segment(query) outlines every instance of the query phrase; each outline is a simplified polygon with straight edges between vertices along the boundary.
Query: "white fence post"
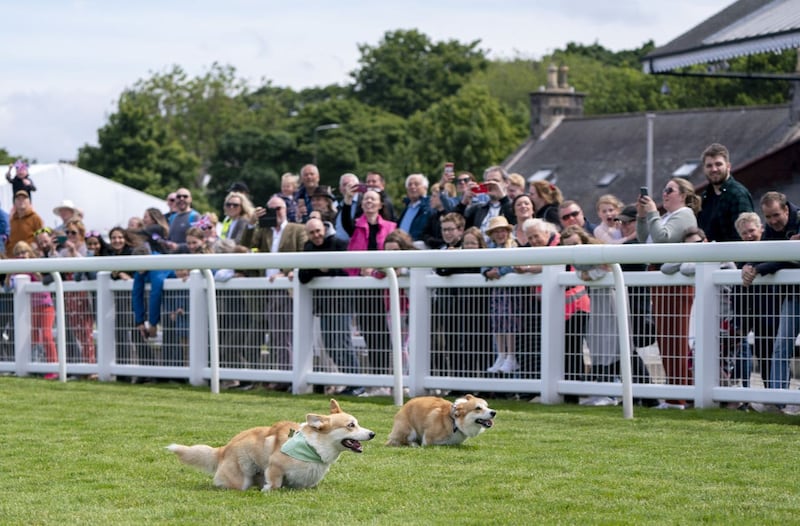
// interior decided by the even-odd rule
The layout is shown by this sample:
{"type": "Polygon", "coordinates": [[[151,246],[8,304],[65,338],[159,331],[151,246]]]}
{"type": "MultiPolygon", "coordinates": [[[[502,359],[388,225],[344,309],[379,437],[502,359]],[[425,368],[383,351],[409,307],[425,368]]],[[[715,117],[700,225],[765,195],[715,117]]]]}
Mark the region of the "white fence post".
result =
{"type": "Polygon", "coordinates": [[[102,271],[97,273],[97,285],[95,306],[96,312],[96,355],[98,370],[98,378],[102,381],[111,381],[111,366],[114,360],[116,351],[115,346],[116,312],[113,293],[110,287],[111,281],[111,273],[107,271],[102,271]]]}
{"type": "Polygon", "coordinates": [[[408,364],[409,374],[407,384],[410,397],[424,395],[424,379],[430,375],[431,351],[431,290],[425,284],[426,277],[431,276],[430,269],[422,268],[411,268],[410,273],[409,298],[414,298],[409,303],[409,319],[408,364]]]}
{"type": "Polygon", "coordinates": [[[298,279],[299,273],[295,268],[295,278],[292,282],[292,335],[292,394],[303,394],[311,392],[312,388],[307,379],[308,372],[313,371],[314,361],[313,300],[313,293],[309,287],[301,286],[298,279]]]}
{"type": "Polygon", "coordinates": [[[561,400],[558,390],[558,381],[564,378],[564,334],[565,292],[558,282],[558,275],[565,267],[558,265],[548,265],[543,267],[543,277],[541,289],[541,341],[540,345],[541,355],[541,374],[542,388],[540,397],[543,404],[555,404],[561,400]]]}
{"type": "Polygon", "coordinates": [[[31,278],[23,274],[13,275],[14,285],[13,295],[14,325],[15,373],[18,376],[27,376],[32,355],[32,312],[30,295],[25,290],[26,286],[31,282],[31,278]]]}
{"type": "Polygon", "coordinates": [[[697,263],[695,277],[695,294],[693,306],[695,337],[695,350],[692,358],[695,395],[694,400],[695,407],[701,408],[713,406],[713,388],[719,384],[720,360],[720,292],[712,279],[712,272],[719,270],[719,263],[697,263]]]}
{"type": "Polygon", "coordinates": [[[199,386],[204,384],[205,380],[204,373],[205,368],[209,366],[209,346],[207,301],[204,276],[197,270],[191,270],[189,278],[189,318],[190,324],[189,339],[189,380],[191,385],[199,386]]]}

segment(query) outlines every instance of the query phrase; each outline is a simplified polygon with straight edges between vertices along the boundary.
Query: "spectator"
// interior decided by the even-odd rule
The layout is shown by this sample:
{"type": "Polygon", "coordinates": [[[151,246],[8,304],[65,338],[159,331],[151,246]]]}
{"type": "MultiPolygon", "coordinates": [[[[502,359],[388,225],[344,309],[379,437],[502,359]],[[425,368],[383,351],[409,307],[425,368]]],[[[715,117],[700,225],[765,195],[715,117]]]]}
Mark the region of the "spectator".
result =
{"type": "MultiPolygon", "coordinates": [[[[453,211],[458,206],[458,202],[461,201],[464,195],[475,181],[473,174],[467,171],[463,171],[458,173],[455,180],[457,195],[453,211]]],[[[488,193],[477,193],[471,192],[472,197],[469,204],[488,202],[489,198],[488,193]]]]}
{"type": "Polygon", "coordinates": [[[464,215],[467,227],[476,226],[485,233],[491,219],[498,216],[504,216],[509,224],[514,224],[514,215],[511,200],[507,197],[506,187],[508,183],[508,175],[502,167],[493,166],[486,169],[484,173],[484,182],[488,189],[487,193],[489,200],[483,203],[471,204],[478,185],[474,183],[465,191],[455,211],[464,215]]]}
{"type": "Polygon", "coordinates": [[[521,194],[513,199],[512,206],[515,217],[514,227],[512,233],[512,238],[516,241],[519,246],[526,246],[528,242],[525,235],[523,224],[527,219],[533,218],[534,210],[534,206],[530,197],[526,194],[521,194]]]}
{"type": "MultiPolygon", "coordinates": [[[[383,250],[386,237],[398,227],[394,222],[383,219],[380,212],[383,205],[380,194],[375,190],[367,190],[361,198],[363,214],[351,224],[349,209],[352,205],[353,194],[355,187],[348,187],[344,196],[342,219],[345,230],[350,236],[348,251],[383,250]]],[[[387,352],[390,347],[384,312],[383,296],[369,290],[358,292],[354,309],[369,352],[376,355],[387,352]]],[[[380,272],[373,268],[346,268],[347,274],[353,276],[365,276],[380,277],[380,272]]]]}
{"type": "Polygon", "coordinates": [[[54,230],[64,231],[66,227],[67,222],[72,219],[80,219],[82,214],[81,214],[79,209],[75,207],[74,203],[70,200],[66,199],[53,209],[53,213],[61,219],[61,224],[54,230]]]}
{"type": "MultiPolygon", "coordinates": [[[[136,350],[136,354],[141,365],[157,365],[157,359],[149,340],[154,339],[157,335],[161,316],[164,281],[172,271],[164,270],[140,270],[134,272],[131,298],[134,317],[133,345],[136,350]],[[146,284],[150,285],[149,292],[146,291],[146,284]]],[[[152,243],[140,234],[132,251],[132,255],[137,256],[158,254],[152,250],[152,243]]],[[[152,379],[144,379],[146,383],[152,379]]]]}
{"type": "Polygon", "coordinates": [[[297,203],[297,221],[304,223],[309,219],[309,215],[312,210],[311,196],[314,190],[320,184],[320,176],[318,167],[313,164],[306,164],[301,169],[300,175],[302,186],[295,192],[294,197],[297,203]]]}
{"type": "Polygon", "coordinates": [[[332,192],[330,186],[326,185],[318,185],[311,194],[311,202],[312,210],[317,211],[321,220],[326,223],[333,224],[336,220],[337,211],[334,209],[335,197],[332,192]]]}
{"type": "Polygon", "coordinates": [[[697,218],[698,226],[704,230],[709,241],[741,241],[735,227],[735,222],[741,213],[754,211],[754,207],[751,195],[747,188],[732,177],[731,170],[730,156],[727,148],[721,144],[713,143],[704,150],[702,157],[704,173],[709,183],[701,195],[701,209],[697,218]]]}
{"type": "Polygon", "coordinates": [[[574,225],[581,226],[590,236],[594,231],[596,226],[586,219],[583,211],[579,204],[572,200],[568,200],[561,203],[559,207],[559,214],[561,225],[561,229],[574,225]]]}
{"type": "MultiPolygon", "coordinates": [[[[486,372],[495,373],[499,372],[509,374],[520,368],[515,353],[515,340],[516,334],[519,330],[519,306],[515,291],[510,287],[492,287],[490,293],[491,323],[497,354],[497,358],[494,364],[488,368],[486,372]]],[[[488,244],[489,248],[510,248],[518,246],[511,237],[512,227],[503,215],[492,218],[485,233],[491,240],[488,244]]],[[[513,267],[507,266],[498,267],[483,267],[480,272],[487,280],[496,280],[513,271],[513,267]]]]}
{"type": "Polygon", "coordinates": [[[205,230],[200,227],[194,226],[188,229],[186,233],[186,240],[185,245],[188,253],[195,254],[209,254],[213,253],[211,246],[206,238],[205,230]]]}
{"type": "Polygon", "coordinates": [[[5,256],[6,252],[5,248],[10,234],[10,218],[8,213],[0,208],[0,257],[5,256]]]}
{"type": "MultiPolygon", "coordinates": [[[[770,372],[770,363],[773,352],[773,341],[776,329],[781,300],[780,287],[769,284],[753,284],[751,279],[747,285],[738,286],[734,294],[734,311],[738,317],[736,325],[743,352],[736,364],[735,377],[741,379],[744,387],[750,387],[752,353],[754,353],[758,371],[765,387],[769,384],[770,372]]],[[[764,229],[760,218],[755,212],[743,212],[735,222],[737,232],[743,241],[761,241],[764,229]]],[[[753,272],[758,265],[741,263],[740,266],[744,275],[746,266],[749,272],[753,272]]]]}
{"type": "Polygon", "coordinates": [[[436,183],[431,187],[430,206],[430,212],[422,240],[427,248],[434,249],[442,248],[445,244],[442,236],[442,232],[440,222],[443,216],[449,213],[442,200],[440,189],[440,183],[436,183]]]}
{"type": "Polygon", "coordinates": [[[507,194],[509,198],[512,202],[520,195],[526,194],[526,182],[523,176],[517,173],[509,174],[509,181],[507,187],[507,194]]]}
{"type": "MultiPolygon", "coordinates": [[[[52,298],[49,292],[31,293],[31,325],[32,333],[31,342],[32,346],[41,346],[44,350],[44,357],[47,363],[58,363],[58,357],[53,334],[53,328],[55,320],[55,311],[52,298]]],[[[19,259],[32,259],[36,256],[30,244],[24,241],[17,241],[13,247],[13,257],[19,259]]],[[[21,274],[29,276],[33,282],[40,281],[47,284],[53,280],[49,275],[43,277],[39,272],[30,272],[21,274]]],[[[54,373],[47,373],[43,377],[48,380],[57,380],[58,374],[54,373]]],[[[13,276],[7,275],[6,288],[13,288],[13,276]]],[[[20,192],[26,195],[26,200],[29,200],[25,191],[20,192]]]]}
{"type": "MultiPolygon", "coordinates": [[[[316,290],[314,294],[313,308],[315,316],[320,316],[322,338],[325,349],[341,372],[352,374],[359,372],[359,358],[351,340],[351,328],[352,310],[351,299],[346,290],[316,290]]],[[[325,235],[325,225],[318,219],[311,218],[305,225],[308,239],[304,247],[304,252],[322,252],[347,251],[347,245],[344,241],[332,235],[325,235]]],[[[300,269],[299,276],[300,283],[305,284],[318,277],[347,276],[343,269],[333,268],[319,268],[317,269],[300,269]]],[[[343,394],[361,394],[365,389],[352,388],[343,394]]]]}
{"type": "MultiPolygon", "coordinates": [[[[288,223],[285,200],[275,195],[269,199],[267,205],[270,212],[258,206],[242,238],[242,245],[255,251],[265,253],[301,252],[307,240],[304,224],[288,223]]],[[[291,365],[291,335],[292,319],[291,298],[286,290],[280,289],[275,291],[265,300],[264,304],[255,306],[255,312],[267,313],[266,321],[268,328],[271,348],[274,352],[276,368],[289,369],[291,365]]],[[[292,268],[267,268],[266,275],[271,282],[280,277],[286,277],[291,281],[295,275],[292,268]]]]}
{"type": "MultiPolygon", "coordinates": [[[[767,387],[777,389],[788,389],[790,378],[789,363],[793,356],[795,339],[800,329],[800,302],[798,286],[790,285],[783,288],[784,296],[781,303],[777,330],[774,341],[772,358],[770,364],[770,374],[767,387]]],[[[800,227],[800,209],[789,201],[785,195],[777,192],[767,192],[760,200],[761,210],[767,224],[762,240],[800,240],[798,233],[800,227]]],[[[742,269],[742,282],[745,287],[751,286],[758,275],[768,275],[785,268],[798,268],[797,261],[749,263],[742,269]]]]}
{"type": "Polygon", "coordinates": [[[535,207],[535,218],[543,219],[553,224],[560,230],[561,226],[559,211],[559,206],[563,201],[563,197],[559,188],[550,182],[541,180],[537,180],[530,183],[530,195],[535,207]]]}
{"type": "Polygon", "coordinates": [[[406,206],[399,218],[397,223],[399,228],[410,234],[414,241],[421,241],[431,213],[430,204],[430,199],[427,194],[429,185],[428,179],[421,173],[408,175],[405,181],[406,196],[403,200],[406,206]]]}
{"type": "Polygon", "coordinates": [[[619,244],[625,242],[622,235],[615,220],[623,207],[622,201],[610,194],[604,194],[598,200],[596,206],[597,213],[600,220],[600,224],[596,226],[593,232],[593,237],[604,243],[608,243],[619,244]]]}
{"type": "MultiPolygon", "coordinates": [[[[65,302],[67,327],[80,349],[81,363],[96,363],[96,358],[93,331],[95,320],[95,310],[88,291],[71,291],[65,293],[65,302]]],[[[86,232],[84,224],[80,219],[71,219],[66,224],[65,230],[68,239],[59,253],[61,257],[87,257],[86,232]]],[[[89,274],[81,272],[67,273],[67,280],[80,281],[96,278],[94,273],[89,274]]]]}
{"type": "Polygon", "coordinates": [[[12,192],[15,196],[18,191],[23,190],[27,192],[32,202],[32,197],[31,192],[36,191],[36,188],[29,176],[29,167],[27,163],[21,160],[17,160],[12,164],[10,164],[5,178],[12,184],[12,192]],[[14,175],[12,177],[12,169],[15,171],[14,175]]]}
{"type": "Polygon", "coordinates": [[[169,229],[167,238],[168,242],[166,245],[170,251],[176,251],[179,246],[185,243],[186,232],[190,226],[200,218],[200,214],[196,211],[192,209],[192,196],[190,191],[185,188],[179,188],[176,192],[176,211],[170,218],[168,223],[169,229]]]}
{"type": "Polygon", "coordinates": [[[281,177],[281,190],[277,195],[283,199],[287,208],[287,221],[291,223],[295,222],[299,222],[297,211],[297,200],[295,199],[295,195],[298,189],[299,181],[299,176],[290,172],[286,172],[281,177]]]}
{"type": "MultiPolygon", "coordinates": [[[[592,303],[586,326],[585,338],[589,351],[591,366],[591,380],[598,382],[613,382],[619,379],[620,365],[619,335],[616,318],[616,307],[613,288],[587,286],[587,292],[592,303]]],[[[561,231],[561,245],[567,246],[600,244],[598,240],[594,239],[580,225],[572,225],[561,231]]],[[[603,278],[610,270],[609,265],[575,265],[575,274],[584,282],[589,283],[603,278]]],[[[607,396],[592,396],[580,401],[581,405],[602,406],[617,404],[617,400],[607,396]]]]}
{"type": "MultiPolygon", "coordinates": [[[[121,291],[114,291],[115,344],[115,362],[122,364],[128,364],[133,363],[134,356],[132,347],[131,330],[134,326],[134,319],[132,311],[132,302],[128,294],[121,291]]],[[[109,256],[124,256],[131,255],[132,251],[131,242],[125,229],[119,226],[115,226],[109,232],[109,256]]],[[[113,270],[110,275],[112,280],[119,280],[128,281],[133,279],[133,271],[125,270],[113,270]]],[[[117,376],[116,380],[128,382],[132,379],[127,376],[117,376]]]]}
{"type": "Polygon", "coordinates": [[[166,201],[168,206],[167,211],[163,214],[167,221],[169,222],[174,214],[177,213],[177,203],[176,192],[172,192],[168,194],[166,201]]]}
{"type": "MultiPolygon", "coordinates": [[[[651,289],[654,319],[658,344],[665,370],[667,383],[674,385],[691,385],[692,381],[689,369],[689,346],[688,337],[690,312],[693,301],[693,287],[684,285],[656,286],[651,289]]],[[[673,176],[662,191],[662,205],[666,212],[660,217],[655,203],[650,196],[640,196],[637,205],[637,237],[640,243],[679,243],[683,241],[684,233],[690,228],[697,227],[696,212],[700,205],[699,197],[694,193],[693,185],[683,178],[673,176]]],[[[686,405],[685,400],[667,400],[657,407],[683,409],[686,405]]],[[[650,270],[658,270],[658,265],[651,265],[650,270]]]]}
{"type": "Polygon", "coordinates": [[[218,216],[212,212],[207,212],[201,216],[198,220],[191,225],[192,228],[197,228],[202,232],[204,244],[209,248],[209,252],[213,252],[213,248],[218,239],[217,233],[218,225],[218,216]]]}
{"type": "Polygon", "coordinates": [[[34,233],[39,230],[44,226],[41,217],[34,211],[30,201],[30,197],[26,191],[22,190],[16,192],[14,196],[14,212],[9,221],[10,225],[10,234],[6,243],[6,250],[11,251],[19,241],[24,241],[30,246],[34,241],[34,233]]]}
{"type": "Polygon", "coordinates": [[[59,257],[59,255],[53,242],[54,231],[49,227],[43,227],[35,232],[35,247],[36,257],[44,258],[59,257]]]}
{"type": "Polygon", "coordinates": [[[133,216],[129,218],[127,225],[127,230],[133,232],[142,230],[146,226],[142,217],[133,216]]]}
{"type": "Polygon", "coordinates": [[[87,250],[87,256],[108,256],[110,248],[99,231],[95,230],[85,232],[85,243],[87,250]]]}
{"type": "MultiPolygon", "coordinates": [[[[162,228],[164,232],[169,232],[169,223],[167,219],[160,210],[154,207],[146,209],[141,219],[141,224],[138,228],[132,228],[133,231],[142,229],[147,226],[157,224],[162,228]]],[[[129,224],[129,229],[134,226],[129,224]]]]}
{"type": "Polygon", "coordinates": [[[222,223],[220,235],[221,239],[229,239],[239,244],[243,234],[254,212],[253,206],[250,200],[245,194],[237,192],[229,192],[224,201],[224,206],[226,215],[222,223]]]}
{"type": "MultiPolygon", "coordinates": [[[[382,203],[381,216],[388,221],[397,222],[397,214],[395,208],[391,199],[385,191],[385,181],[383,176],[381,173],[374,171],[368,171],[365,178],[365,183],[368,189],[377,190],[381,198],[382,203]]],[[[358,211],[355,216],[360,216],[362,211],[358,211]]]]}
{"type": "MultiPolygon", "coordinates": [[[[342,213],[342,200],[336,200],[337,215],[334,224],[336,237],[348,243],[350,238],[343,227],[341,215],[342,213]]],[[[340,176],[339,181],[339,193],[344,196],[346,188],[359,184],[359,179],[355,174],[349,173],[345,173],[340,176]]],[[[353,201],[349,209],[351,217],[351,221],[355,221],[356,216],[359,209],[359,199],[360,193],[353,194],[353,201]]]]}
{"type": "Polygon", "coordinates": [[[437,196],[442,206],[446,212],[453,211],[458,202],[458,198],[456,197],[455,176],[454,167],[453,163],[446,163],[443,170],[441,178],[438,182],[431,186],[431,198],[437,196]]]}

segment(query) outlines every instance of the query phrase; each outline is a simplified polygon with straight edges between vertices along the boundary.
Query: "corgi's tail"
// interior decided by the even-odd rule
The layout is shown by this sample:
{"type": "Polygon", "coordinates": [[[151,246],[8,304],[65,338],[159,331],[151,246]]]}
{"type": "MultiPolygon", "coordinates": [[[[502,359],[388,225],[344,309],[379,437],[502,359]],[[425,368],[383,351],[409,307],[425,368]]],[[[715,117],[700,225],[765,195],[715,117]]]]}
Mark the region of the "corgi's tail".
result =
{"type": "Polygon", "coordinates": [[[199,445],[187,446],[176,444],[171,444],[165,448],[176,454],[181,462],[199,469],[213,475],[217,470],[219,454],[219,448],[215,448],[205,445],[199,445]]]}

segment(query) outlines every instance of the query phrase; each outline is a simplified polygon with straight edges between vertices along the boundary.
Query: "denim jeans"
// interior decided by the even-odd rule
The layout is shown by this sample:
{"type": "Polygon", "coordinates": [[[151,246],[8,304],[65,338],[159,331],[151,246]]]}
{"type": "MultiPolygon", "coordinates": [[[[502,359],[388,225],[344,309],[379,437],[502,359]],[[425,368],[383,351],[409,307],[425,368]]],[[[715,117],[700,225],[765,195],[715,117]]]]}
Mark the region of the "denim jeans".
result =
{"type": "Polygon", "coordinates": [[[774,348],[771,364],[769,388],[778,389],[788,389],[790,378],[790,362],[793,357],[796,337],[800,331],[800,298],[793,296],[788,296],[782,301],[779,317],[779,323],[775,339],[774,348]]]}
{"type": "Polygon", "coordinates": [[[321,332],[324,345],[330,356],[343,373],[359,373],[359,362],[358,355],[352,343],[351,336],[351,315],[347,314],[323,314],[320,316],[321,328],[321,332]]]}

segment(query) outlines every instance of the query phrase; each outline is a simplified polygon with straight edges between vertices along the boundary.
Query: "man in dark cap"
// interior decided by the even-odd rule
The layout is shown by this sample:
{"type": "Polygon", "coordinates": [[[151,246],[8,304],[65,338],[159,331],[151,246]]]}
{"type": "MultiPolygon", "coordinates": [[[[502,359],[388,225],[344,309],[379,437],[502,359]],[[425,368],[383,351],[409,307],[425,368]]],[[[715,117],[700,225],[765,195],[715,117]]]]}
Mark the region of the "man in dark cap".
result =
{"type": "Polygon", "coordinates": [[[336,219],[336,210],[334,207],[335,197],[329,185],[319,185],[311,192],[311,200],[312,210],[319,212],[320,218],[323,222],[333,224],[336,219]]]}

